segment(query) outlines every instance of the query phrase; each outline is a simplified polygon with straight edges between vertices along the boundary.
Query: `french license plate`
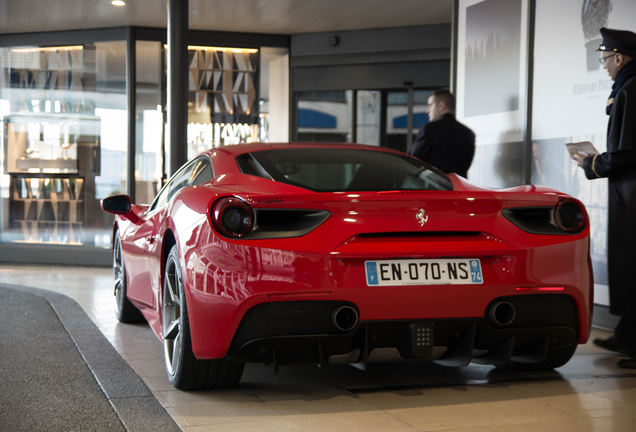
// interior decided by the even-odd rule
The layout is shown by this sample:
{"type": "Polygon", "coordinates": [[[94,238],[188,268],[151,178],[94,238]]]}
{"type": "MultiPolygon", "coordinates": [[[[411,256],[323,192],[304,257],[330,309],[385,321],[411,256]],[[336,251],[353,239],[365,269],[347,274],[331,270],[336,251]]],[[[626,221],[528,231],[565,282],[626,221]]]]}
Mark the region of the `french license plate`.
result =
{"type": "Polygon", "coordinates": [[[368,286],[426,285],[473,284],[482,284],[483,280],[480,259],[408,259],[406,260],[382,260],[365,262],[366,281],[368,286]]]}

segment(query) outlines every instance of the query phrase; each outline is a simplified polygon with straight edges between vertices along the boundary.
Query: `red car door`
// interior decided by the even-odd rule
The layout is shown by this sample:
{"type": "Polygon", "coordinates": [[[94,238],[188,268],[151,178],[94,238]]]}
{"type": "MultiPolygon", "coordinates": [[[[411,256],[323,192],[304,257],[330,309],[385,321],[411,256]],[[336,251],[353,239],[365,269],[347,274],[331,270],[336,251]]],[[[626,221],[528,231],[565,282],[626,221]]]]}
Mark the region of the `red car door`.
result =
{"type": "Polygon", "coordinates": [[[135,223],[132,222],[124,234],[122,244],[126,258],[125,265],[127,276],[127,296],[141,308],[145,307],[154,309],[155,305],[151,290],[151,282],[148,270],[148,256],[152,235],[152,226],[151,219],[147,213],[140,216],[142,217],[135,223]]]}

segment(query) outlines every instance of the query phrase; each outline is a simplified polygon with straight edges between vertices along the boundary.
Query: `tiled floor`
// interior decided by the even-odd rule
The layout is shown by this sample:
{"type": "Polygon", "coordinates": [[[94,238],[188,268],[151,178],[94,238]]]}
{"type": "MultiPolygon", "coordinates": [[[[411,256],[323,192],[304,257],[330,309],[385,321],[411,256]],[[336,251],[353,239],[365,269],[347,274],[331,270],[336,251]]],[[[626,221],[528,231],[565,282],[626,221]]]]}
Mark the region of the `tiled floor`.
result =
{"type": "MultiPolygon", "coordinates": [[[[636,371],[617,369],[616,364],[619,358],[589,344],[580,347],[571,362],[554,372],[546,372],[534,377],[527,374],[503,372],[491,367],[475,365],[457,369],[428,364],[401,364],[373,365],[364,371],[345,365],[321,368],[311,365],[282,367],[276,376],[271,366],[247,364],[240,386],[230,390],[197,392],[183,392],[173,389],[165,376],[162,345],[147,325],[123,325],[115,319],[111,269],[102,268],[6,266],[0,267],[0,282],[45,288],[68,295],[78,302],[122,356],[139,375],[185,432],[217,431],[331,431],[397,431],[559,431],[636,431],[636,371]]],[[[607,332],[595,330],[593,336],[606,336],[607,332]]]]}

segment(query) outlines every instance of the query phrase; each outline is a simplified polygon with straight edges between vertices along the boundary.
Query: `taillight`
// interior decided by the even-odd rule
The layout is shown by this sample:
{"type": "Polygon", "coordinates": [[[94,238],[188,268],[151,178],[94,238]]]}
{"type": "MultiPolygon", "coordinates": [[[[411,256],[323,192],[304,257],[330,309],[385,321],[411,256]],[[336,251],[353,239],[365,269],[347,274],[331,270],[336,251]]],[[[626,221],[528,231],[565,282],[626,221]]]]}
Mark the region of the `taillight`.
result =
{"type": "Polygon", "coordinates": [[[565,235],[577,234],[585,228],[587,221],[587,213],[582,203],[575,199],[569,198],[564,198],[554,206],[506,208],[502,210],[502,215],[518,227],[529,233],[536,234],[565,235]]]}
{"type": "Polygon", "coordinates": [[[554,217],[557,224],[562,230],[572,234],[582,230],[586,223],[585,210],[580,202],[576,200],[568,198],[559,202],[555,208],[554,213],[554,217]]]}
{"type": "Polygon", "coordinates": [[[243,201],[237,198],[225,198],[221,199],[215,203],[212,209],[212,221],[215,228],[223,235],[229,237],[239,238],[244,236],[250,232],[254,224],[254,216],[251,207],[243,201]]]}

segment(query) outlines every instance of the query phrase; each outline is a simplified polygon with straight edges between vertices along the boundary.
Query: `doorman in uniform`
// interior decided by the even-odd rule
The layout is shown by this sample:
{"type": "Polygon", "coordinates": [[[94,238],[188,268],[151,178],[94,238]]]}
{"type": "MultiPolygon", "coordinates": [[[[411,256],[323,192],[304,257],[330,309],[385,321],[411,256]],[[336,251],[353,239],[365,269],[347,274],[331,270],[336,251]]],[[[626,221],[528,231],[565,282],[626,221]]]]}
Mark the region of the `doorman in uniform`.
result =
{"type": "Polygon", "coordinates": [[[614,82],[606,109],[609,119],[607,138],[607,151],[598,155],[590,156],[583,152],[575,156],[578,165],[583,168],[588,179],[608,178],[609,211],[608,216],[608,269],[610,300],[610,312],[621,317],[613,335],[604,339],[596,338],[594,344],[630,357],[619,361],[618,367],[636,369],[636,279],[633,274],[636,263],[636,59],[636,34],[629,31],[601,28],[602,42],[598,50],[601,51],[601,62],[614,82]]]}

